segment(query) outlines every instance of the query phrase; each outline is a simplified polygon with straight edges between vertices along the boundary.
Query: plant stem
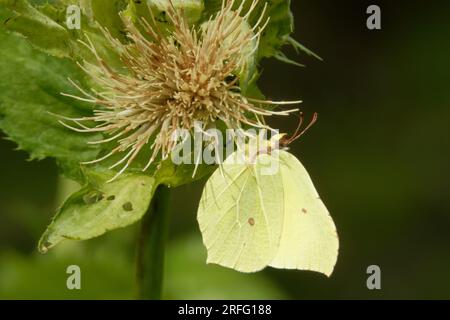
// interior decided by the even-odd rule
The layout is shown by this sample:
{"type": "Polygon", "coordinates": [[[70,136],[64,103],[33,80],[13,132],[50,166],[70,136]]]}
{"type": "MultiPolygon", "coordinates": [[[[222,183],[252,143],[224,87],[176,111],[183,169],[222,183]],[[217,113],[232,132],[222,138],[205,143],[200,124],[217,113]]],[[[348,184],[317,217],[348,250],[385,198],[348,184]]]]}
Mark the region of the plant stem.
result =
{"type": "Polygon", "coordinates": [[[157,300],[161,299],[163,283],[163,277],[166,241],[168,234],[169,216],[168,211],[170,195],[168,187],[160,185],[156,190],[151,203],[147,212],[142,219],[140,232],[137,247],[137,259],[136,270],[138,294],[138,299],[143,300],[157,300]]]}

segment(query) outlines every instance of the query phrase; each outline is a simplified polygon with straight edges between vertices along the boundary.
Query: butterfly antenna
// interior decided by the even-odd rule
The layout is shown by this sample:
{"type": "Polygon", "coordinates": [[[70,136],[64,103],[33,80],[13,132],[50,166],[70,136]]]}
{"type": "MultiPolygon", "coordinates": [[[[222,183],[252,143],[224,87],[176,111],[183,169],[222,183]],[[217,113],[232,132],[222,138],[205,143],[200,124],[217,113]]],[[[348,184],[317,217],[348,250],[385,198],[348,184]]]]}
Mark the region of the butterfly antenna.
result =
{"type": "Polygon", "coordinates": [[[303,112],[300,112],[300,117],[299,124],[295,132],[292,136],[292,137],[287,139],[282,143],[286,146],[297,140],[301,137],[317,122],[318,118],[318,113],[314,113],[312,119],[308,125],[301,131],[300,131],[304,121],[304,116],[303,112]]]}
{"type": "Polygon", "coordinates": [[[300,131],[304,121],[304,113],[302,112],[300,112],[299,117],[299,123],[294,133],[291,138],[288,139],[289,144],[296,140],[299,137],[300,131]]]}

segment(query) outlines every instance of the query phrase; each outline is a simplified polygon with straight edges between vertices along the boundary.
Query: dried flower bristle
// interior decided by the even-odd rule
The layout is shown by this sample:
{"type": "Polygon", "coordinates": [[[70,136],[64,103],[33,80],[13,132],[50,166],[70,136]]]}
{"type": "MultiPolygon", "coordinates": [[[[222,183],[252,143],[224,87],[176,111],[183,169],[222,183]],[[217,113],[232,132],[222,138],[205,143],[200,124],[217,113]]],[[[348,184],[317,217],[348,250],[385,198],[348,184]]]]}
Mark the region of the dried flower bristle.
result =
{"type": "MultiPolygon", "coordinates": [[[[96,64],[85,62],[80,66],[103,89],[101,93],[91,89],[92,93],[87,92],[72,82],[82,93],[82,97],[67,95],[80,100],[90,102],[98,106],[91,117],[69,119],[75,126],[62,122],[65,126],[80,132],[102,132],[105,136],[105,140],[90,142],[94,144],[117,142],[117,146],[108,154],[87,164],[102,161],[116,153],[123,153],[121,160],[114,164],[111,169],[122,165],[116,177],[125,171],[143,148],[148,145],[151,151],[147,164],[143,170],[147,170],[159,154],[164,159],[170,154],[176,143],[171,136],[179,129],[193,130],[195,122],[202,122],[206,127],[221,119],[228,128],[239,129],[245,126],[260,128],[267,128],[263,117],[274,115],[287,115],[294,110],[276,112],[263,109],[262,105],[275,105],[299,103],[300,102],[279,102],[255,100],[242,95],[238,85],[239,70],[244,66],[249,56],[242,56],[242,48],[256,40],[255,51],[264,25],[265,8],[257,24],[249,28],[242,28],[256,8],[258,0],[252,0],[248,10],[244,10],[244,1],[233,11],[235,0],[224,0],[220,11],[198,29],[189,27],[182,10],[170,6],[166,12],[171,25],[168,36],[161,31],[154,20],[149,22],[144,19],[140,21],[144,34],[129,20],[124,19],[130,43],[124,44],[112,37],[108,31],[104,30],[105,36],[118,53],[128,73],[120,73],[112,69],[99,55],[92,41],[87,37],[86,45],[96,57],[96,64]],[[88,127],[83,121],[93,121],[100,124],[94,127],[88,127]]],[[[254,55],[253,50],[245,55],[254,55]]]]}

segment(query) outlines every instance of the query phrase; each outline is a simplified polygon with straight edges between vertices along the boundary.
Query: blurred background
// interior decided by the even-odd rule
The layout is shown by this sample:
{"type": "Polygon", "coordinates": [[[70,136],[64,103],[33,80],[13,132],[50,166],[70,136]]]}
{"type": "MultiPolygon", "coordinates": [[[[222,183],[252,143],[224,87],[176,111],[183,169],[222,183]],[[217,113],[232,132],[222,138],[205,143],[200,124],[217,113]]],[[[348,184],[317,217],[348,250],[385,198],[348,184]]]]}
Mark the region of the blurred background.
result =
{"type": "MultiPolygon", "coordinates": [[[[172,217],[165,275],[165,297],[171,299],[222,298],[253,299],[376,299],[450,299],[450,146],[449,131],[450,109],[450,1],[372,1],[292,0],[296,24],[295,38],[322,57],[324,62],[286,50],[289,56],[305,64],[307,68],[298,68],[275,61],[264,61],[260,84],[265,94],[274,99],[303,99],[306,117],[319,112],[319,122],[299,141],[292,146],[292,152],[299,157],[311,175],[337,226],[340,239],[340,253],[335,271],[330,279],[317,273],[268,269],[258,274],[247,275],[205,264],[206,255],[196,220],[196,210],[204,181],[173,190],[172,217]],[[382,30],[371,31],[366,28],[366,9],[369,4],[379,4],[382,12],[382,30]],[[375,264],[381,267],[381,290],[367,290],[367,266],[375,264]]],[[[3,139],[3,133],[0,146],[0,299],[26,298],[87,299],[130,299],[134,297],[134,245],[136,226],[116,231],[97,239],[83,243],[67,242],[44,256],[36,252],[37,241],[58,206],[73,186],[60,178],[54,161],[28,162],[26,153],[15,151],[15,144],[3,139]],[[73,264],[80,265],[82,272],[82,291],[66,290],[66,267],[73,264]]],[[[291,133],[297,124],[296,119],[274,121],[272,125],[291,133]]]]}

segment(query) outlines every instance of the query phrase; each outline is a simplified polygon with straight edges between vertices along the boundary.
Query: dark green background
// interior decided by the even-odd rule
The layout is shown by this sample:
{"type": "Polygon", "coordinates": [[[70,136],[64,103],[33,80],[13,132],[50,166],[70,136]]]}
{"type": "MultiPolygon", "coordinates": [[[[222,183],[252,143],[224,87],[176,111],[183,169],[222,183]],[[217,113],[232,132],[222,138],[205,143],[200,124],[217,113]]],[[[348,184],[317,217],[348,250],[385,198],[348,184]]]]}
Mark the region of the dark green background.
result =
{"type": "MultiPolygon", "coordinates": [[[[292,0],[296,23],[295,38],[325,58],[322,62],[303,56],[296,58],[306,64],[307,68],[299,68],[272,61],[265,61],[261,87],[270,98],[283,100],[300,98],[304,100],[303,110],[308,117],[318,111],[319,121],[292,149],[309,171],[337,226],[341,244],[339,259],[333,276],[329,279],[315,273],[269,269],[259,274],[246,276],[218,267],[204,265],[205,256],[196,222],[196,209],[203,183],[186,186],[173,191],[172,218],[165,292],[166,298],[290,298],[373,299],[450,298],[450,231],[449,171],[450,155],[449,125],[450,117],[450,1],[372,1],[292,0]],[[369,31],[365,26],[367,4],[380,4],[382,11],[382,31],[369,31]],[[373,264],[380,265],[382,273],[382,291],[369,291],[366,286],[366,268],[373,264]]],[[[114,232],[104,237],[84,243],[69,243],[44,256],[36,254],[36,242],[60,201],[66,187],[59,179],[54,161],[28,162],[26,153],[14,151],[15,143],[0,140],[0,298],[133,298],[134,227],[114,232]],[[65,268],[71,264],[81,265],[83,290],[71,293],[65,287],[65,268]]],[[[295,118],[273,121],[273,126],[293,130],[297,123],[295,118]]]]}

